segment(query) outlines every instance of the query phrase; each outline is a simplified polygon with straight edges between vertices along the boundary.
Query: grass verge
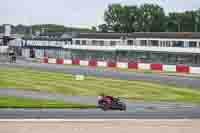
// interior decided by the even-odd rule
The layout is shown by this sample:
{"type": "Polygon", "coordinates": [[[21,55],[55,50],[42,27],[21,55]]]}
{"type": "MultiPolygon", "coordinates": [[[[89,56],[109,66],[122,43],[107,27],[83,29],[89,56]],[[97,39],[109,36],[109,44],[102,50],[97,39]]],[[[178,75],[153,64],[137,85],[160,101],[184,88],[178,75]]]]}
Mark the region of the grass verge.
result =
{"type": "Polygon", "coordinates": [[[131,72],[136,73],[151,74],[157,74],[171,76],[187,77],[191,78],[195,78],[200,79],[200,75],[198,74],[181,73],[180,73],[168,71],[163,72],[165,71],[148,70],[135,69],[121,68],[116,68],[100,67],[93,67],[87,66],[73,65],[65,64],[66,67],[83,67],[87,68],[88,67],[101,70],[111,70],[123,72],[131,72]]]}
{"type": "Polygon", "coordinates": [[[95,106],[91,105],[84,105],[72,103],[66,103],[61,101],[45,100],[38,100],[26,98],[20,98],[8,96],[0,96],[0,108],[50,108],[54,109],[53,108],[57,109],[60,108],[65,109],[63,108],[70,109],[82,109],[91,108],[95,108],[95,106]]]}
{"type": "Polygon", "coordinates": [[[200,90],[195,90],[188,88],[179,88],[175,86],[164,85],[147,82],[137,81],[119,80],[106,78],[86,77],[86,79],[82,81],[76,81],[73,75],[51,72],[39,71],[27,69],[15,68],[0,68],[0,88],[12,88],[25,90],[40,91],[48,92],[53,93],[59,93],[72,96],[96,96],[102,93],[120,97],[138,100],[151,101],[164,101],[177,102],[200,103],[200,90]]]}

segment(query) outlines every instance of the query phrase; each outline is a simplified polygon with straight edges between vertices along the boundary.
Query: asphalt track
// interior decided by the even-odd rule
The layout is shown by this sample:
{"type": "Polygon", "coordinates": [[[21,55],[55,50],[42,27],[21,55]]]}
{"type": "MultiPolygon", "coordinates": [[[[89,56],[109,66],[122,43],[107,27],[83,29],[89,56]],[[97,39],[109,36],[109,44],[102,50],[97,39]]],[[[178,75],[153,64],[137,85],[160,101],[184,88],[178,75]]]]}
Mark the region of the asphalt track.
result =
{"type": "MultiPolygon", "coordinates": [[[[183,106],[177,104],[159,103],[135,103],[125,101],[128,106],[128,111],[107,111],[105,112],[99,109],[81,110],[54,109],[39,109],[41,110],[35,109],[0,109],[0,119],[11,118],[11,119],[34,118],[55,118],[78,119],[136,119],[200,119],[200,107],[198,106],[183,105],[183,106]]],[[[61,72],[73,74],[85,74],[98,77],[102,77],[119,79],[128,80],[141,80],[153,82],[157,82],[165,84],[173,84],[180,87],[189,87],[197,89],[200,89],[200,79],[196,78],[177,77],[155,74],[151,74],[133,73],[123,72],[108,70],[101,70],[92,68],[74,67],[67,67],[63,65],[47,64],[28,63],[23,61],[14,64],[4,63],[0,63],[0,67],[12,67],[16,68],[17,67],[22,68],[20,67],[30,68],[38,70],[61,72]]],[[[9,90],[5,89],[8,91],[2,90],[1,93],[2,95],[14,93],[13,90],[9,90]]],[[[50,98],[49,94],[40,94],[37,99],[46,97],[50,98]]],[[[73,98],[64,98],[66,102],[73,98]]],[[[20,95],[20,92],[16,92],[16,95],[20,95]]],[[[57,98],[63,98],[60,94],[57,98]]],[[[79,101],[85,101],[80,98],[79,101]]],[[[75,102],[78,98],[74,98],[75,102]]]]}
{"type": "Polygon", "coordinates": [[[124,72],[112,70],[104,69],[97,69],[89,67],[81,67],[75,66],[77,67],[60,65],[52,64],[44,64],[29,62],[21,61],[17,61],[19,62],[11,64],[9,63],[0,63],[0,67],[15,67],[21,68],[21,67],[34,69],[39,70],[47,71],[60,72],[71,74],[83,74],[98,77],[109,78],[127,80],[139,80],[158,83],[169,85],[174,85],[174,86],[190,88],[196,89],[200,89],[200,78],[183,77],[179,76],[171,76],[158,74],[154,73],[150,73],[146,74],[147,73],[128,72],[124,72]]]}
{"type": "Polygon", "coordinates": [[[74,110],[54,109],[40,109],[42,110],[34,109],[1,109],[0,112],[0,119],[59,119],[109,119],[199,119],[200,117],[200,112],[199,108],[195,108],[191,109],[188,108],[184,109],[178,109],[174,110],[170,109],[169,110],[165,109],[150,110],[138,109],[140,108],[133,110],[124,112],[122,111],[107,111],[105,112],[99,109],[81,110],[74,110]]]}
{"type": "MultiPolygon", "coordinates": [[[[73,110],[67,109],[0,109],[0,119],[58,119],[56,118],[63,119],[118,119],[200,119],[200,106],[194,105],[177,103],[157,102],[152,103],[148,102],[140,102],[130,101],[122,99],[122,101],[126,103],[127,107],[127,111],[103,111],[99,109],[73,110]]],[[[97,100],[96,97],[89,97],[81,96],[83,97],[71,96],[65,96],[61,94],[49,94],[44,92],[22,91],[11,89],[4,89],[0,88],[0,96],[14,96],[19,97],[36,99],[55,100],[62,100],[66,102],[86,104],[97,104],[97,100]]]]}

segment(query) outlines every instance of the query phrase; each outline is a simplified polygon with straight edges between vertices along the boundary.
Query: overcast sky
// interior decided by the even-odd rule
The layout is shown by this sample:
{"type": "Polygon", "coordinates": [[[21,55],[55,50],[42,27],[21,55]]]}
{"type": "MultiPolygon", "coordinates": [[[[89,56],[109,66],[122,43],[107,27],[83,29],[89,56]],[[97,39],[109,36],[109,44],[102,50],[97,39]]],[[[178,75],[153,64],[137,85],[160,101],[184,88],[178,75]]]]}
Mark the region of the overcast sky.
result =
{"type": "Polygon", "coordinates": [[[74,26],[85,27],[96,26],[99,24],[103,23],[103,17],[104,11],[110,3],[118,3],[130,5],[135,5],[135,4],[139,5],[145,3],[154,3],[158,4],[163,7],[167,11],[180,11],[187,10],[196,9],[200,8],[200,0],[0,0],[0,24],[8,23],[11,24],[46,24],[44,23],[53,24],[62,24],[68,26],[74,26]]]}

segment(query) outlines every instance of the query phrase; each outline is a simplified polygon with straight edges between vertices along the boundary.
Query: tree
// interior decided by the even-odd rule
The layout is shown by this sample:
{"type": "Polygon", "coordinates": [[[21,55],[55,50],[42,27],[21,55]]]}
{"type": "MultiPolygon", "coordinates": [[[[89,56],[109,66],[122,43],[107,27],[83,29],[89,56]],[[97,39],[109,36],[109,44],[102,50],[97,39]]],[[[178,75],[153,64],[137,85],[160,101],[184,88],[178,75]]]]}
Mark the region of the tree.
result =
{"type": "Polygon", "coordinates": [[[160,6],[152,4],[145,4],[141,6],[139,10],[140,10],[139,13],[140,14],[139,21],[140,29],[141,27],[140,31],[149,32],[160,32],[165,30],[165,21],[166,19],[165,14],[163,8],[160,7],[160,6]]]}
{"type": "Polygon", "coordinates": [[[128,20],[129,24],[129,29],[131,29],[131,32],[135,32],[140,30],[139,21],[138,20],[140,16],[139,8],[136,6],[128,6],[129,10],[130,11],[128,20]]]}
{"type": "Polygon", "coordinates": [[[161,6],[150,4],[145,4],[138,8],[137,6],[122,6],[119,4],[113,4],[108,6],[108,10],[105,11],[104,15],[104,19],[106,23],[110,29],[116,32],[125,32],[144,31],[152,31],[150,32],[159,31],[164,31],[165,29],[165,14],[163,8],[159,7],[161,6]]]}
{"type": "Polygon", "coordinates": [[[120,16],[120,21],[121,25],[120,27],[122,32],[130,33],[131,32],[137,31],[139,26],[138,23],[139,14],[137,6],[124,6],[123,9],[123,11],[121,15],[120,16]]]}
{"type": "Polygon", "coordinates": [[[97,30],[95,26],[92,26],[91,30],[92,32],[96,32],[97,30]]]}
{"type": "Polygon", "coordinates": [[[169,13],[168,18],[168,25],[166,29],[170,30],[168,31],[183,32],[196,32],[200,31],[200,25],[199,27],[200,21],[200,10],[194,10],[192,11],[188,11],[182,12],[176,13],[178,12],[173,12],[169,13]]]}
{"type": "Polygon", "coordinates": [[[98,26],[99,32],[108,32],[108,30],[109,30],[107,25],[106,24],[102,24],[98,26]]]}
{"type": "Polygon", "coordinates": [[[119,32],[120,32],[121,28],[121,22],[119,22],[123,19],[119,17],[123,16],[122,15],[123,11],[123,7],[119,4],[113,4],[108,6],[108,9],[109,10],[105,11],[104,15],[104,19],[108,27],[114,31],[119,32]]]}

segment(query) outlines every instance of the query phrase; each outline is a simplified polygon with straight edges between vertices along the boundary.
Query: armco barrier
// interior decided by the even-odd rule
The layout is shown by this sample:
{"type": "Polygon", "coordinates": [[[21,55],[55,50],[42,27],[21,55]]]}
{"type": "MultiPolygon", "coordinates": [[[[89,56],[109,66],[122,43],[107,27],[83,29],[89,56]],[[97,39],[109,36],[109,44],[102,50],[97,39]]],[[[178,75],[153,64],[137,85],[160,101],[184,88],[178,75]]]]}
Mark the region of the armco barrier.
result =
{"type": "Polygon", "coordinates": [[[43,60],[44,61],[42,62],[47,64],[48,62],[48,58],[44,58],[43,60]]]}
{"type": "Polygon", "coordinates": [[[80,65],[80,60],[78,59],[72,59],[72,64],[75,65],[80,65]]]}
{"type": "Polygon", "coordinates": [[[138,64],[136,63],[129,62],[128,64],[128,68],[131,69],[138,69],[138,64]]]}
{"type": "Polygon", "coordinates": [[[107,62],[107,67],[115,68],[116,66],[116,62],[107,62]]]}
{"type": "Polygon", "coordinates": [[[150,64],[143,63],[139,63],[138,65],[138,69],[149,70],[151,70],[150,65],[150,64]]]}
{"type": "Polygon", "coordinates": [[[88,61],[80,60],[80,65],[83,66],[88,66],[89,62],[88,64],[88,61]]]}
{"type": "Polygon", "coordinates": [[[200,67],[190,67],[190,73],[196,74],[200,74],[200,67]]]}
{"type": "Polygon", "coordinates": [[[64,64],[72,65],[70,64],[72,64],[72,60],[68,59],[69,60],[64,60],[64,64]]]}
{"type": "Polygon", "coordinates": [[[52,64],[56,64],[56,59],[52,58],[48,58],[48,63],[52,64]]]}
{"type": "Polygon", "coordinates": [[[60,58],[57,58],[56,60],[56,64],[64,64],[64,59],[60,58]]]}
{"type": "Polygon", "coordinates": [[[176,72],[181,73],[189,73],[190,71],[190,67],[181,65],[177,65],[176,68],[176,72]]]}
{"type": "Polygon", "coordinates": [[[128,68],[128,63],[122,62],[117,62],[117,66],[115,67],[120,68],[128,68]]]}
{"type": "Polygon", "coordinates": [[[176,65],[163,65],[163,71],[168,72],[176,72],[176,65]]]}
{"type": "Polygon", "coordinates": [[[106,67],[107,66],[107,62],[101,61],[97,61],[97,66],[102,67],[106,67]]]}
{"type": "Polygon", "coordinates": [[[58,64],[70,64],[86,66],[90,66],[97,67],[95,66],[102,67],[119,68],[131,69],[152,70],[156,70],[166,72],[170,72],[185,73],[200,74],[200,67],[191,67],[183,65],[172,65],[154,64],[148,64],[140,63],[128,62],[130,63],[122,62],[113,62],[97,61],[93,59],[88,61],[77,59],[63,59],[59,58],[57,59],[44,57],[43,59],[43,63],[58,64]]]}
{"type": "Polygon", "coordinates": [[[93,59],[91,60],[89,60],[89,66],[91,66],[96,67],[97,65],[97,61],[93,59]]]}
{"type": "Polygon", "coordinates": [[[159,71],[163,71],[163,65],[161,64],[152,64],[150,65],[151,69],[152,70],[159,71]]]}

